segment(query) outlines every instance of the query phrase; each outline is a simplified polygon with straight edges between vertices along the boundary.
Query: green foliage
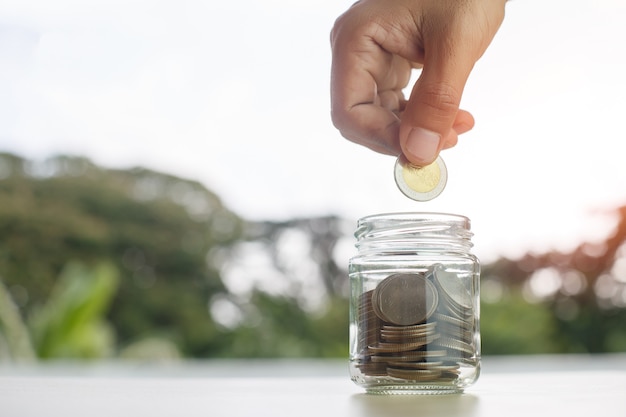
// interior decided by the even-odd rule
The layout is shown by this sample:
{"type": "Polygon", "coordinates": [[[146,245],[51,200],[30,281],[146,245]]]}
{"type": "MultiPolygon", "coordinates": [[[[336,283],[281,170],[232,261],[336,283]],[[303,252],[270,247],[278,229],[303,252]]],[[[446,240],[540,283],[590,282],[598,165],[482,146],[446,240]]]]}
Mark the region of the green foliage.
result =
{"type": "Polygon", "coordinates": [[[555,337],[557,333],[557,326],[553,315],[548,307],[542,304],[532,304],[528,302],[517,292],[511,292],[495,303],[481,302],[481,325],[482,351],[483,355],[498,354],[522,354],[555,353],[560,352],[560,347],[555,337]]]}
{"type": "Polygon", "coordinates": [[[254,307],[253,318],[241,327],[231,331],[223,331],[222,338],[224,351],[219,354],[224,357],[256,357],[271,358],[294,357],[348,357],[348,301],[344,298],[330,299],[324,312],[316,315],[312,315],[304,311],[295,299],[284,297],[274,297],[262,292],[255,292],[249,302],[254,307]]]}
{"type": "MultiPolygon", "coordinates": [[[[42,358],[91,358],[115,355],[128,358],[229,357],[347,357],[348,351],[347,266],[336,262],[335,246],[352,234],[352,225],[334,216],[278,222],[245,222],[223,205],[218,197],[198,182],[140,168],[122,170],[104,169],[83,158],[61,156],[37,163],[9,154],[0,154],[0,278],[0,359],[26,360],[37,355],[42,358]],[[229,324],[211,315],[212,301],[220,298],[229,301],[241,317],[229,324]],[[318,310],[310,307],[321,299],[326,301],[318,310]]],[[[620,220],[616,232],[600,245],[604,251],[582,245],[571,253],[530,254],[519,260],[501,259],[483,267],[482,279],[497,283],[504,289],[500,300],[481,304],[483,354],[512,354],[626,351],[626,282],[613,266],[626,255],[626,207],[619,210],[620,220]],[[528,294],[534,272],[543,268],[554,268],[563,284],[573,276],[582,282],[579,293],[564,285],[553,294],[535,301],[528,294]],[[604,299],[597,292],[599,278],[604,289],[604,299]]]]}
{"type": "Polygon", "coordinates": [[[602,309],[595,306],[586,306],[579,303],[576,314],[572,317],[560,318],[554,315],[558,332],[556,338],[560,343],[560,352],[571,353],[594,353],[617,352],[626,352],[626,309],[602,309]]]}
{"type": "MultiPolygon", "coordinates": [[[[564,318],[559,316],[559,302],[530,302],[524,299],[518,291],[512,290],[500,300],[494,303],[482,302],[481,307],[481,331],[483,343],[482,347],[484,355],[495,354],[576,353],[626,352],[626,309],[602,309],[592,306],[579,305],[574,316],[564,318]]],[[[570,298],[567,302],[574,302],[570,298]]]]}
{"type": "Polygon", "coordinates": [[[65,268],[55,286],[50,297],[44,306],[33,313],[30,325],[38,356],[45,359],[50,358],[97,358],[111,355],[115,347],[114,332],[106,321],[104,316],[118,286],[119,278],[116,269],[111,264],[102,264],[90,270],[77,263],[71,263],[65,268]]]}
{"type": "MultiPolygon", "coordinates": [[[[533,303],[527,302],[528,308],[518,316],[509,316],[510,323],[524,322],[531,309],[547,311],[550,317],[549,327],[540,324],[548,330],[544,336],[550,339],[548,345],[539,338],[535,339],[541,352],[578,353],[626,352],[626,325],[626,283],[623,266],[626,259],[626,205],[613,211],[616,222],[615,229],[601,242],[588,243],[583,241],[572,251],[565,253],[553,251],[542,253],[530,253],[515,261],[503,258],[483,268],[483,279],[497,282],[511,292],[523,293],[533,303]],[[536,288],[545,288],[543,280],[548,280],[547,285],[549,292],[536,294],[536,288]]],[[[504,312],[509,306],[500,306],[499,310],[504,312]]],[[[517,353],[511,348],[505,353],[517,353]]],[[[498,314],[494,307],[493,314],[498,314]]]]}
{"type": "MultiPolygon", "coordinates": [[[[65,265],[72,260],[78,260],[88,268],[106,261],[119,271],[119,287],[106,314],[114,328],[120,349],[151,336],[171,338],[183,353],[190,356],[207,356],[213,354],[215,326],[207,310],[207,301],[213,293],[224,290],[218,269],[206,263],[206,255],[212,249],[227,246],[242,234],[243,221],[223,206],[218,198],[199,183],[143,169],[115,170],[100,168],[84,158],[56,157],[37,164],[9,154],[0,154],[0,163],[9,175],[0,180],[0,272],[9,291],[17,287],[23,288],[27,295],[19,306],[24,317],[28,317],[47,302],[65,265]]],[[[91,336],[105,335],[105,330],[101,330],[91,336]]]]}
{"type": "Polygon", "coordinates": [[[0,279],[0,360],[15,361],[32,361],[35,357],[35,353],[32,346],[28,330],[24,323],[19,311],[10,294],[0,279]]]}

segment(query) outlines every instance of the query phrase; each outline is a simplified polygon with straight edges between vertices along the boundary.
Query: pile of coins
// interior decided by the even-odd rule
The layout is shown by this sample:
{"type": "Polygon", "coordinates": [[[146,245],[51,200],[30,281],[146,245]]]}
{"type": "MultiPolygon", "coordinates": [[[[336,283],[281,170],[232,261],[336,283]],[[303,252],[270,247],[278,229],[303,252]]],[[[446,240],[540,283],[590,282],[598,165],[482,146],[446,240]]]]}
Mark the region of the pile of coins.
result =
{"type": "Polygon", "coordinates": [[[358,336],[358,367],[365,376],[386,376],[407,380],[422,382],[453,381],[459,377],[461,364],[474,365],[474,330],[475,322],[472,296],[455,273],[446,271],[442,265],[435,265],[425,273],[400,273],[391,275],[382,280],[375,289],[361,293],[357,310],[358,336]]]}

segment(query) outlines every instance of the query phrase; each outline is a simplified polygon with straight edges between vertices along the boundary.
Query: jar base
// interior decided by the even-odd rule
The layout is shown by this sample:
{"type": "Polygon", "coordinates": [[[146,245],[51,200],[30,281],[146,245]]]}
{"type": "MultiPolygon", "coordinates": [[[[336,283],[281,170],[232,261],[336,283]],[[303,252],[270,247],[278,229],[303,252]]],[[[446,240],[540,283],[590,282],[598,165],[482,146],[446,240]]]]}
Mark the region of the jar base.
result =
{"type": "Polygon", "coordinates": [[[414,385],[383,385],[368,387],[365,388],[367,394],[376,395],[441,395],[460,394],[464,392],[463,388],[452,386],[444,386],[432,384],[416,384],[414,385]]]}

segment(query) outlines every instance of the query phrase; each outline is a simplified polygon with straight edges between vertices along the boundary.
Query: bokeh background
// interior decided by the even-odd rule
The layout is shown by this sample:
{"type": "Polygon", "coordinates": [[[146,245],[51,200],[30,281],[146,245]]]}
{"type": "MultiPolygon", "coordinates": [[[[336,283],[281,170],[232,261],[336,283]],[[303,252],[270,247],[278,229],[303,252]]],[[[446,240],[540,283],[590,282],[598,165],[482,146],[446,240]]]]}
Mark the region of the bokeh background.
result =
{"type": "Polygon", "coordinates": [[[426,204],[409,201],[396,189],[392,174],[394,160],[342,139],[329,120],[330,27],[352,1],[291,2],[283,0],[225,2],[121,0],[3,0],[0,13],[0,361],[46,358],[113,358],[346,357],[347,353],[347,263],[354,251],[352,234],[358,218],[369,214],[399,211],[440,211],[464,214],[472,219],[476,255],[482,260],[482,329],[484,354],[626,352],[626,149],[620,127],[626,107],[626,28],[626,5],[621,0],[565,1],[515,0],[507,3],[507,17],[494,42],[475,68],[465,90],[462,107],[473,112],[478,124],[452,149],[442,152],[449,171],[448,187],[440,197],[426,204]]]}

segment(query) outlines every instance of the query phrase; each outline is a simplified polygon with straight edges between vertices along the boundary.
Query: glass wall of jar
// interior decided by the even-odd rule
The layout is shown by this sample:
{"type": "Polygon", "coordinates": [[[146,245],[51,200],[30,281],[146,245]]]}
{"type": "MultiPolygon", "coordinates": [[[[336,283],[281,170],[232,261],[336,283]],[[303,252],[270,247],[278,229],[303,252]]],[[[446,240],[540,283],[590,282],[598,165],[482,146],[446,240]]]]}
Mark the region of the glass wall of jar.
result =
{"type": "Polygon", "coordinates": [[[358,253],[350,260],[349,269],[351,290],[350,309],[350,374],[353,381],[370,393],[389,394],[433,394],[461,392],[477,380],[480,370],[479,281],[480,267],[477,258],[470,253],[472,245],[469,219],[463,216],[439,213],[393,213],[368,216],[359,220],[356,233],[358,253]]]}

